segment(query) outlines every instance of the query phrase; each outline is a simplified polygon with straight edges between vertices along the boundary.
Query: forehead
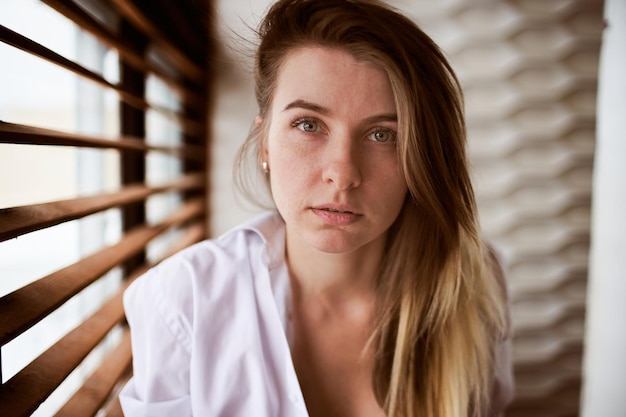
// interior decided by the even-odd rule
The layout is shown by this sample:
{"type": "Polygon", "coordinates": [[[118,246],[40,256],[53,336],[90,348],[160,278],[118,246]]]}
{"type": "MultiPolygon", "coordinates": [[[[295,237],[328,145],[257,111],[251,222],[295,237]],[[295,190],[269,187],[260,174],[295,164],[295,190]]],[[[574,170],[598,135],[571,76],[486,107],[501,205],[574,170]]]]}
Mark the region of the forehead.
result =
{"type": "Polygon", "coordinates": [[[285,56],[278,72],[273,102],[278,106],[295,98],[304,99],[322,104],[342,106],[355,106],[354,110],[366,103],[386,112],[395,111],[394,95],[388,77],[382,67],[366,60],[358,59],[347,51],[337,48],[314,46],[308,46],[294,49],[285,56]]]}

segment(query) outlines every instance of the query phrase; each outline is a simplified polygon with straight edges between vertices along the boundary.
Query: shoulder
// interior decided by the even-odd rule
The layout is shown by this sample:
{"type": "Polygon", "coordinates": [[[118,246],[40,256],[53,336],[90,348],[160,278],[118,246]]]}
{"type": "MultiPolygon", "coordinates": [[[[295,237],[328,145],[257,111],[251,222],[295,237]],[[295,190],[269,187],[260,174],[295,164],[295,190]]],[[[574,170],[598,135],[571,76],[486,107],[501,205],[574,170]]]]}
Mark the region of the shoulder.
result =
{"type": "Polygon", "coordinates": [[[233,278],[239,275],[251,275],[244,273],[258,263],[271,263],[274,257],[271,253],[271,248],[275,245],[267,245],[284,235],[281,218],[274,212],[268,212],[260,215],[214,239],[202,241],[187,248],[164,260],[133,282],[125,292],[124,301],[127,311],[132,310],[135,305],[145,303],[153,303],[157,309],[181,312],[185,316],[192,316],[192,309],[197,297],[203,294],[209,294],[217,298],[228,286],[233,284],[233,278]]]}

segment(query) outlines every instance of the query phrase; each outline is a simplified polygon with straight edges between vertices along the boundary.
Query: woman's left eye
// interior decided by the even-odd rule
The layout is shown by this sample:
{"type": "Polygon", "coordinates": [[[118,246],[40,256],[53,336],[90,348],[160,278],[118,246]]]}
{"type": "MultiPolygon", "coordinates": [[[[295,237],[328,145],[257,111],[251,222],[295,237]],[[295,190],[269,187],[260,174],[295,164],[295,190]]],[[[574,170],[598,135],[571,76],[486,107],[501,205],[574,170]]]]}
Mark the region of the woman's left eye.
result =
{"type": "Polygon", "coordinates": [[[368,135],[368,139],[377,142],[384,143],[391,142],[395,142],[396,138],[396,134],[394,131],[387,129],[377,130],[373,132],[368,135]]]}

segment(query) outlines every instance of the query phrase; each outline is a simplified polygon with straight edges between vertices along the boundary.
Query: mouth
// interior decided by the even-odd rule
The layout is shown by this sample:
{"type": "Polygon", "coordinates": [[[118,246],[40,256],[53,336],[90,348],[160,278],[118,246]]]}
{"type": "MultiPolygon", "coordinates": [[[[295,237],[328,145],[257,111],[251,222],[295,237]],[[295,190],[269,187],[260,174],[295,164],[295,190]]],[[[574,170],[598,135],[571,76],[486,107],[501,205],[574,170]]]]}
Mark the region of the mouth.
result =
{"type": "Polygon", "coordinates": [[[327,212],[336,213],[355,214],[355,213],[349,210],[343,210],[332,208],[318,208],[318,210],[327,211],[327,212]]]}
{"type": "Polygon", "coordinates": [[[362,214],[355,211],[355,208],[347,207],[328,206],[322,205],[324,206],[312,207],[311,210],[325,224],[333,227],[337,226],[342,227],[351,225],[358,221],[362,218],[362,214]]]}
{"type": "Polygon", "coordinates": [[[314,211],[332,214],[339,215],[363,216],[363,213],[359,212],[356,208],[345,204],[336,204],[333,203],[329,204],[323,204],[316,206],[310,207],[314,211]]]}

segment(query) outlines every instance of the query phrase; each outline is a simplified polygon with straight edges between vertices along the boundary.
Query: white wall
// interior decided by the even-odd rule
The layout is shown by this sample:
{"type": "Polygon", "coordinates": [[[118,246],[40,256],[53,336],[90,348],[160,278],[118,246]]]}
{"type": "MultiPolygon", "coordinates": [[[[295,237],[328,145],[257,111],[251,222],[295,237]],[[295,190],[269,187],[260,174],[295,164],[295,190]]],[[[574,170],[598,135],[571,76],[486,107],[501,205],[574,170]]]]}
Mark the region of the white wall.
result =
{"type": "Polygon", "coordinates": [[[217,0],[218,29],[223,47],[218,64],[217,98],[213,120],[213,136],[211,186],[211,203],[213,216],[211,222],[212,235],[217,236],[260,211],[236,195],[233,185],[232,169],[238,149],[246,137],[257,111],[256,103],[254,98],[253,75],[252,71],[254,46],[255,36],[250,28],[256,28],[260,19],[270,0],[217,0]]]}
{"type": "Polygon", "coordinates": [[[594,189],[592,208],[592,238],[584,370],[583,417],[611,417],[626,416],[626,292],[626,0],[605,0],[605,18],[607,25],[605,31],[601,58],[598,96],[597,141],[595,158],[594,189]]]}

